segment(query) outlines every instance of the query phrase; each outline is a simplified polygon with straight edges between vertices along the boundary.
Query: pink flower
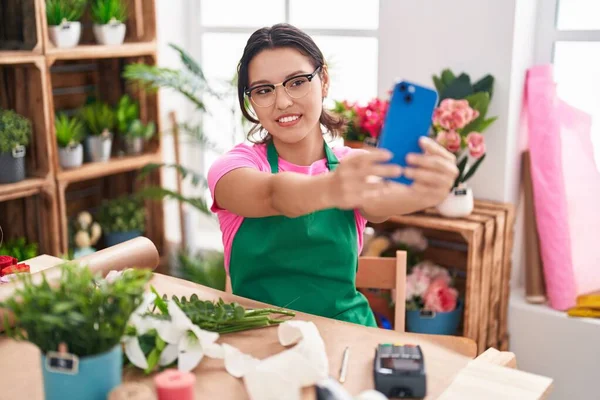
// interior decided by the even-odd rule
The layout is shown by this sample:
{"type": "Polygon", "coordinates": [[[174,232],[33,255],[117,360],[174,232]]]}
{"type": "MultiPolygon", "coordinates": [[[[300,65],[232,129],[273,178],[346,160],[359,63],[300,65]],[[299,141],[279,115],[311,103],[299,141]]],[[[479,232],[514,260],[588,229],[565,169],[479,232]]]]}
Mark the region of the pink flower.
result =
{"type": "Polygon", "coordinates": [[[483,156],[486,152],[486,148],[483,135],[479,133],[475,132],[471,132],[467,137],[467,143],[469,150],[470,155],[475,158],[479,158],[483,156]]]}
{"type": "Polygon", "coordinates": [[[451,278],[449,273],[447,269],[437,265],[431,261],[427,260],[424,260],[415,265],[412,270],[410,274],[421,274],[426,276],[432,281],[442,278],[448,285],[451,283],[451,278]]]}
{"type": "Polygon", "coordinates": [[[414,297],[422,297],[430,285],[431,281],[427,275],[418,272],[416,273],[412,273],[407,277],[406,294],[405,296],[406,300],[410,300],[414,297]]]}
{"type": "Polygon", "coordinates": [[[446,312],[453,311],[456,307],[458,293],[456,289],[449,287],[446,281],[442,278],[438,278],[431,283],[428,288],[423,297],[424,303],[424,309],[436,312],[446,312]]]}
{"type": "Polygon", "coordinates": [[[456,100],[447,98],[443,100],[438,108],[435,109],[433,115],[433,124],[447,130],[456,130],[464,128],[469,123],[479,116],[479,112],[469,106],[468,100],[456,100]]]}
{"type": "Polygon", "coordinates": [[[441,131],[437,133],[436,141],[442,145],[451,152],[454,153],[460,150],[461,146],[461,138],[459,134],[455,131],[441,131]]]}

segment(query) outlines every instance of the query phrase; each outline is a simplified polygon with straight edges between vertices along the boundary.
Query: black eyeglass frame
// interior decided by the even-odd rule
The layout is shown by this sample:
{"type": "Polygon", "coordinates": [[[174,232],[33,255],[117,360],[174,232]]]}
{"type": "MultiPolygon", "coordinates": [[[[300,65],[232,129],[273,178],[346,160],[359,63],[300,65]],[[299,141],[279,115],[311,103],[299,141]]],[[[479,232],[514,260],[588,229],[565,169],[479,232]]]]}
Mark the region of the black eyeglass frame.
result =
{"type": "MultiPolygon", "coordinates": [[[[274,92],[277,86],[283,86],[285,89],[285,85],[289,82],[295,79],[306,77],[308,79],[309,83],[313,81],[312,80],[317,74],[322,67],[320,64],[313,73],[296,75],[292,77],[288,78],[282,82],[277,84],[259,84],[249,88],[245,89],[244,92],[250,99],[251,97],[251,92],[255,89],[263,87],[270,87],[274,92]]],[[[286,92],[287,94],[287,89],[286,92]]]]}

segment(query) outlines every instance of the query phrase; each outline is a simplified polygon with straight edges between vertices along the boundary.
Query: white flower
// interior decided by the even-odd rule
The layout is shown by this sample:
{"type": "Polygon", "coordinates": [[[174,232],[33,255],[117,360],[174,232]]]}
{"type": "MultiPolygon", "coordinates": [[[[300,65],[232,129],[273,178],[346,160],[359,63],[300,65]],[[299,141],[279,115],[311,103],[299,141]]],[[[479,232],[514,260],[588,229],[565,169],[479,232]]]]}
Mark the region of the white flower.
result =
{"type": "Polygon", "coordinates": [[[413,248],[417,250],[422,251],[426,249],[428,245],[427,240],[420,229],[415,228],[411,228],[397,229],[392,235],[392,240],[396,243],[402,243],[406,244],[409,248],[413,248]]]}
{"type": "Polygon", "coordinates": [[[88,227],[92,222],[92,217],[90,213],[86,211],[82,211],[84,212],[79,213],[77,219],[81,229],[87,229],[88,227]]]}
{"type": "Polygon", "coordinates": [[[154,328],[153,325],[154,318],[143,317],[150,305],[154,302],[156,295],[150,292],[145,292],[142,303],[138,307],[131,315],[128,324],[129,325],[135,327],[135,334],[131,336],[126,335],[122,339],[122,341],[125,345],[125,354],[132,364],[142,369],[146,369],[148,366],[147,360],[140,346],[138,337],[144,334],[154,328]]]}
{"type": "Polygon", "coordinates": [[[168,312],[171,320],[156,320],[155,327],[160,338],[168,344],[161,354],[159,361],[159,365],[164,366],[169,364],[178,359],[178,370],[189,372],[195,368],[205,355],[212,358],[223,358],[223,349],[219,344],[215,343],[219,337],[219,333],[203,330],[192,322],[178,306],[174,301],[168,301],[168,312]]]}

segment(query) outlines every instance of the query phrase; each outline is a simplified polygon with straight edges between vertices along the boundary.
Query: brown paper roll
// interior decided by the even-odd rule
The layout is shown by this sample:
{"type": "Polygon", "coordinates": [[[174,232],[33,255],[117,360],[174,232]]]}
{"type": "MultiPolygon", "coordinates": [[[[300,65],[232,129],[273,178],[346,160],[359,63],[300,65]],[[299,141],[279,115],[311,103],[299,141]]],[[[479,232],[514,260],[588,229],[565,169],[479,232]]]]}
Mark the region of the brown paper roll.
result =
{"type": "Polygon", "coordinates": [[[143,384],[135,382],[131,382],[129,383],[124,383],[120,385],[116,388],[111,391],[109,395],[108,400],[156,400],[157,398],[153,390],[149,387],[143,384]]]}
{"type": "Polygon", "coordinates": [[[524,189],[524,196],[525,202],[524,207],[526,254],[525,276],[526,296],[526,300],[531,303],[544,303],[546,300],[545,282],[543,272],[543,267],[539,247],[539,239],[535,211],[533,188],[531,177],[531,173],[530,156],[529,151],[524,151],[522,155],[522,178],[524,189]]]}
{"type": "MultiPolygon", "coordinates": [[[[128,268],[146,268],[154,270],[158,265],[160,261],[158,251],[152,241],[145,237],[139,237],[128,241],[99,251],[74,261],[88,266],[94,272],[106,276],[111,270],[115,270],[119,271],[128,268]]],[[[12,296],[15,290],[21,284],[18,282],[13,282],[0,285],[0,301],[4,301],[8,298],[12,296]]],[[[60,272],[59,264],[44,270],[43,273],[49,283],[52,284],[60,279],[60,272]]],[[[32,274],[32,281],[37,284],[41,283],[43,277],[41,273],[32,274]]],[[[0,332],[3,330],[5,310],[0,309],[0,332]]]]}

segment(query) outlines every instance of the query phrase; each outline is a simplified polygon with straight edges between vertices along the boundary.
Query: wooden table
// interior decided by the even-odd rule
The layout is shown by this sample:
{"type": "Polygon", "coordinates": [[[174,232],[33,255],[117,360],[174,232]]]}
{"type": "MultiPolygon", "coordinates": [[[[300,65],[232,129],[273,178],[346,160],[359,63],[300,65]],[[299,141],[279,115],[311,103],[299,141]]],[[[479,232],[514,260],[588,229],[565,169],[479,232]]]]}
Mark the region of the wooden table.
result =
{"type": "MultiPolygon", "coordinates": [[[[414,343],[423,346],[427,375],[428,399],[437,398],[449,385],[458,372],[476,355],[476,344],[471,340],[463,337],[409,334],[367,327],[305,314],[298,313],[295,319],[313,321],[317,326],[325,342],[330,364],[330,375],[338,378],[344,347],[350,346],[349,368],[345,388],[354,395],[373,387],[372,365],[375,347],[379,343],[414,343]]],[[[43,394],[39,350],[29,343],[17,343],[8,339],[0,339],[0,400],[43,400],[43,394]]],[[[224,369],[223,360],[205,358],[194,371],[197,375],[196,388],[197,399],[248,399],[243,381],[230,376],[224,369]]],[[[235,301],[246,307],[259,307],[267,305],[165,275],[155,274],[151,284],[162,294],[184,296],[190,296],[195,293],[202,299],[216,300],[220,297],[227,302],[235,301]]],[[[220,336],[219,342],[231,344],[244,352],[261,359],[285,350],[278,342],[276,327],[220,336]]],[[[125,371],[124,381],[139,380],[152,386],[152,376],[148,377],[139,372],[125,371]]],[[[315,397],[313,391],[308,387],[305,391],[305,398],[315,397]]]]}

